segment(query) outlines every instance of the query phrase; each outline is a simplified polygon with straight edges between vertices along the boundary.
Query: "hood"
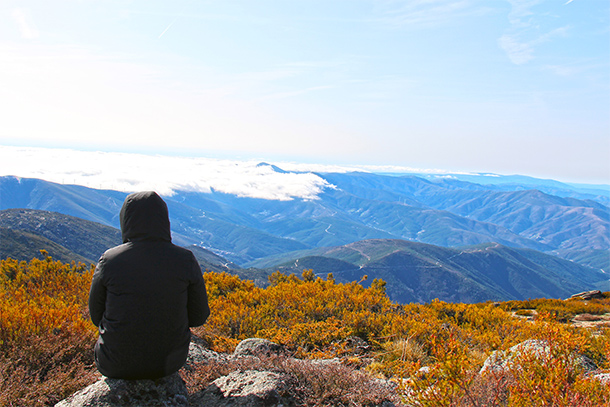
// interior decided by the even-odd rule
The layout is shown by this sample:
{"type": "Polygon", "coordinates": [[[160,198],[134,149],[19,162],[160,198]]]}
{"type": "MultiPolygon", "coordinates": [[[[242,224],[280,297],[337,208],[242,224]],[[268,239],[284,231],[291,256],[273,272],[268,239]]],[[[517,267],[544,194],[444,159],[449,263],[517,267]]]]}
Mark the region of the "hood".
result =
{"type": "Polygon", "coordinates": [[[120,212],[120,223],[123,242],[149,240],[154,240],[171,241],[170,225],[167,205],[159,195],[152,191],[145,191],[131,194],[127,196],[120,212]]]}

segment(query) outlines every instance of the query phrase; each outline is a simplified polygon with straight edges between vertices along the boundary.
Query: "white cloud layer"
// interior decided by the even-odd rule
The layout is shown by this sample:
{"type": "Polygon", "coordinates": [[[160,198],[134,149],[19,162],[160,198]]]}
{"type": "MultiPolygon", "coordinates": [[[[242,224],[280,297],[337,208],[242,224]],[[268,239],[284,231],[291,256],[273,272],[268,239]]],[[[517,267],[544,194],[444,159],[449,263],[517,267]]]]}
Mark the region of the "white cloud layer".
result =
{"type": "Polygon", "coordinates": [[[203,158],[190,158],[120,153],[90,152],[56,149],[9,147],[0,147],[0,175],[12,175],[29,178],[38,178],[57,183],[82,185],[93,188],[118,190],[128,192],[144,190],[154,190],[163,195],[171,195],[175,190],[207,192],[215,191],[247,197],[277,200],[288,200],[296,198],[313,199],[325,188],[333,187],[324,180],[311,172],[297,173],[283,173],[274,171],[271,166],[252,161],[238,161],[203,158]]]}
{"type": "Polygon", "coordinates": [[[245,197],[274,200],[315,199],[324,189],[335,187],[313,172],[335,172],[366,171],[392,173],[420,173],[447,174],[447,171],[422,169],[394,166],[350,166],[292,163],[274,163],[285,172],[277,171],[270,165],[261,165],[260,161],[244,161],[195,157],[182,157],[128,153],[100,152],[24,147],[0,146],[0,176],[11,175],[26,178],[36,178],[63,184],[74,184],[99,189],[108,189],[129,192],[145,190],[154,190],[163,195],[172,195],[175,191],[220,192],[245,197]]]}

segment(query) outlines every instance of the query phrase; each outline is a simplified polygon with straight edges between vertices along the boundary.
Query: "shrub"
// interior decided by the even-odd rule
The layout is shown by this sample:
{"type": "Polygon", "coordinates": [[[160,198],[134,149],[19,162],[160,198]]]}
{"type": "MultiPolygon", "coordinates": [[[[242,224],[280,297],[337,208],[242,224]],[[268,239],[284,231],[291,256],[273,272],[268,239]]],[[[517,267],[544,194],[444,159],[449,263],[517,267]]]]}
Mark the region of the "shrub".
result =
{"type": "MultiPolygon", "coordinates": [[[[377,280],[366,289],[358,283],[338,284],[330,274],[326,280],[316,277],[310,269],[300,277],[274,272],[266,289],[256,287],[253,283],[225,273],[204,273],[212,314],[205,326],[193,329],[218,351],[232,351],[239,341],[251,337],[262,337],[284,345],[300,358],[343,357],[344,365],[317,365],[286,359],[260,361],[258,366],[287,372],[298,381],[300,399],[304,405],[365,405],[385,397],[387,389],[365,372],[398,382],[397,394],[414,406],[610,405],[609,389],[570,364],[574,354],[586,355],[603,371],[610,371],[610,327],[600,325],[594,330],[573,327],[568,323],[576,314],[587,320],[610,311],[610,296],[592,301],[541,299],[500,303],[454,304],[436,300],[428,304],[394,304],[387,298],[384,281],[377,280]],[[495,350],[505,350],[528,339],[538,339],[552,344],[550,358],[543,360],[523,356],[515,366],[521,367],[481,377],[478,373],[485,359],[495,350]],[[352,356],[346,344],[349,337],[359,337],[371,344],[367,355],[352,356]],[[513,311],[528,313],[535,309],[536,317],[531,323],[512,316],[513,311]],[[366,370],[354,370],[368,365],[366,370]]],[[[87,300],[93,268],[81,264],[56,262],[44,253],[44,258],[27,262],[10,259],[0,261],[0,406],[51,405],[99,377],[92,360],[92,349],[97,333],[87,314],[87,300]]],[[[213,362],[182,373],[190,389],[194,392],[220,376],[247,366],[232,361],[223,365],[213,362]]]]}

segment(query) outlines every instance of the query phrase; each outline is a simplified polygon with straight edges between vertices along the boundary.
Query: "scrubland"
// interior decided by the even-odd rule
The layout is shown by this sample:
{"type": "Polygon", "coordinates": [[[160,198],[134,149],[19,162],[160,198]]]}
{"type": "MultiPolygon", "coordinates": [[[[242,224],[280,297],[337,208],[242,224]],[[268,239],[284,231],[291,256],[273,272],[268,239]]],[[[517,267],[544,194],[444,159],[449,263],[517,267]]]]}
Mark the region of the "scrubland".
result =
{"type": "MultiPolygon", "coordinates": [[[[365,391],[372,378],[391,380],[402,403],[415,406],[597,406],[610,405],[610,387],[593,378],[573,362],[575,354],[585,355],[599,367],[599,372],[610,372],[610,323],[601,321],[601,316],[610,313],[610,293],[605,293],[605,298],[587,301],[538,299],[497,303],[457,304],[434,301],[428,304],[395,304],[385,295],[385,282],[376,279],[368,289],[356,283],[336,284],[331,273],[325,278],[316,277],[310,269],[300,276],[273,273],[268,287],[260,288],[227,273],[204,273],[212,314],[204,326],[192,330],[194,334],[204,339],[215,352],[231,352],[240,340],[252,337],[266,338],[284,346],[292,356],[302,359],[339,358],[342,364],[332,372],[328,366],[320,365],[319,370],[284,359],[281,364],[295,379],[308,384],[309,393],[303,401],[304,405],[367,405],[371,400],[373,390],[365,391]],[[551,351],[542,358],[525,356],[504,370],[478,374],[485,360],[496,350],[506,350],[529,339],[546,340],[551,351]],[[354,351],[354,339],[366,345],[354,351]],[[577,327],[573,320],[595,323],[577,327]],[[332,374],[334,380],[320,380],[316,377],[328,377],[332,374]]],[[[0,262],[0,406],[52,405],[100,377],[94,366],[92,350],[97,335],[87,313],[87,296],[93,269],[88,265],[55,261],[43,252],[43,258],[24,261],[9,259],[0,262]]],[[[191,390],[199,390],[225,370],[241,368],[238,364],[219,367],[212,364],[194,369],[184,369],[180,372],[191,390]]],[[[280,361],[260,361],[261,368],[278,368],[280,361]]]]}

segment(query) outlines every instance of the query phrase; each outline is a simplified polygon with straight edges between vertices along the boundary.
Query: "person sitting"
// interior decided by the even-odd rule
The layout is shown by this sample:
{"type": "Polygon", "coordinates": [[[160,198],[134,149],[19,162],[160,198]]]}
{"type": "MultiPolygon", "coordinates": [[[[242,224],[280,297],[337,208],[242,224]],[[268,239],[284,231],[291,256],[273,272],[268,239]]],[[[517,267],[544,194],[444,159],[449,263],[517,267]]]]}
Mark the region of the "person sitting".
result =
{"type": "Polygon", "coordinates": [[[167,205],[156,192],[147,191],[127,195],[120,213],[120,221],[123,244],[107,250],[100,258],[93,276],[89,298],[89,308],[92,322],[98,327],[99,335],[94,351],[97,368],[105,377],[130,380],[145,379],[156,379],[167,376],[179,370],[184,364],[187,358],[191,334],[189,327],[203,325],[210,314],[205,284],[200,267],[191,251],[172,244],[169,217],[167,205]]]}

